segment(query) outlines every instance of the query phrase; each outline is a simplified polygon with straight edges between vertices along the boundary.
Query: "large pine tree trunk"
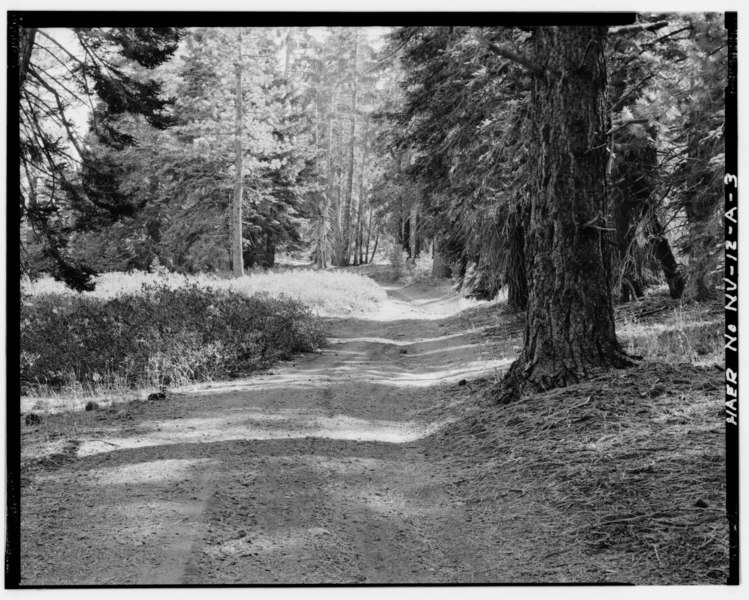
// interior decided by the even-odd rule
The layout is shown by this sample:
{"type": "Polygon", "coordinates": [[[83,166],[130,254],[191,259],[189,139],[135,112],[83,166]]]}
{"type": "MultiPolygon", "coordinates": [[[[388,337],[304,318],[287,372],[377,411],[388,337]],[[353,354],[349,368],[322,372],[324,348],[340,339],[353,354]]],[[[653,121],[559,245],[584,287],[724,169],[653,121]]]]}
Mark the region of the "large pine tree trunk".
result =
{"type": "Polygon", "coordinates": [[[232,226],[232,268],[234,277],[240,277],[244,275],[243,254],[242,210],[243,194],[243,146],[242,141],[243,131],[242,78],[242,36],[241,29],[238,29],[238,59],[235,65],[236,88],[235,111],[235,178],[233,195],[232,226]]]}
{"type": "Polygon", "coordinates": [[[508,307],[513,311],[518,312],[526,310],[528,299],[528,290],[526,274],[525,253],[525,228],[523,222],[523,213],[527,212],[520,207],[517,211],[513,211],[510,216],[510,245],[506,273],[506,278],[508,290],[508,307]]]}
{"type": "Polygon", "coordinates": [[[605,27],[539,27],[534,34],[535,63],[545,65],[545,73],[534,78],[532,94],[530,151],[529,156],[531,210],[525,245],[528,301],[524,348],[506,376],[501,401],[510,401],[525,391],[544,390],[577,382],[588,377],[598,369],[626,365],[629,361],[621,350],[615,334],[608,267],[602,229],[605,225],[607,143],[605,42],[605,27]]]}

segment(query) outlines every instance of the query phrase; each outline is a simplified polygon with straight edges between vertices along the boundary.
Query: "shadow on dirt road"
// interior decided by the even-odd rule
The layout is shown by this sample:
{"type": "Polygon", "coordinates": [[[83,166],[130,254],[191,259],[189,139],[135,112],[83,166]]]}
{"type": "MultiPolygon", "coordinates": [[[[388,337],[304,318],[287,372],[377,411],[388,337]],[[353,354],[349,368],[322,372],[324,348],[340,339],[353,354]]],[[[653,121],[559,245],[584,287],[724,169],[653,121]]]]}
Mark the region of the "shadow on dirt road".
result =
{"type": "Polygon", "coordinates": [[[460,314],[471,304],[446,288],[421,285],[388,288],[389,300],[377,314],[327,321],[331,345],[320,353],[302,356],[258,377],[179,389],[167,400],[138,405],[125,419],[99,414],[75,437],[74,459],[36,471],[23,489],[22,585],[142,584],[385,583],[449,583],[497,580],[497,572],[491,572],[491,532],[475,524],[452,493],[448,474],[424,455],[423,440],[445,424],[423,417],[430,404],[455,392],[459,380],[493,376],[512,361],[513,356],[498,356],[483,345],[478,331],[460,314]]]}

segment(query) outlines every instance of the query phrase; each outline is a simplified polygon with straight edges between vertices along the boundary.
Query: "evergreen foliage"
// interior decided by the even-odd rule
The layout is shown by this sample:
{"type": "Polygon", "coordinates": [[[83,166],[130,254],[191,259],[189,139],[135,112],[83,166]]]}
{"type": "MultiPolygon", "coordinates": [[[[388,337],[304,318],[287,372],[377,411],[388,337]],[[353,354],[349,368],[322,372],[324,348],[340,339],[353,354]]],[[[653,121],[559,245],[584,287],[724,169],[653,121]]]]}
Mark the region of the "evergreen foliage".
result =
{"type": "MultiPolygon", "coordinates": [[[[723,91],[726,80],[726,36],[721,15],[713,14],[642,15],[643,28],[610,32],[606,39],[609,74],[610,161],[608,168],[610,191],[605,227],[613,232],[606,239],[611,255],[616,297],[625,300],[642,295],[648,286],[665,279],[674,298],[686,290],[690,298],[704,298],[714,293],[722,272],[722,235],[723,91]]],[[[527,172],[529,87],[533,71],[491,49],[501,48],[525,49],[534,34],[534,28],[404,27],[392,32],[391,49],[401,52],[403,102],[390,112],[391,139],[399,154],[394,174],[412,204],[403,209],[396,193],[391,195],[391,214],[401,214],[389,224],[394,237],[403,240],[403,218],[417,207],[423,216],[422,235],[437,242],[467,292],[492,297],[506,284],[512,307],[522,310],[525,302],[522,242],[528,217],[527,172]]]]}
{"type": "MultiPolygon", "coordinates": [[[[136,208],[116,190],[117,168],[91,153],[78,130],[73,115],[87,106],[91,109],[90,134],[99,144],[113,148],[123,148],[134,144],[136,139],[114,126],[114,118],[128,114],[141,116],[155,129],[166,129],[172,122],[168,109],[171,101],[163,96],[161,84],[150,76],[150,70],[170,59],[177,47],[182,31],[174,28],[79,28],[62,34],[44,30],[24,29],[19,30],[20,150],[22,182],[19,196],[22,220],[28,230],[24,240],[30,240],[49,261],[48,266],[54,275],[77,289],[90,289],[94,269],[72,257],[68,247],[69,238],[73,231],[91,226],[91,221],[97,219],[114,221],[132,214],[136,208]],[[70,211],[77,208],[81,216],[72,223],[70,211]]],[[[22,261],[22,268],[29,272],[33,262],[22,261]]]]}
{"type": "MultiPolygon", "coordinates": [[[[554,45],[545,27],[406,27],[391,29],[384,44],[380,32],[366,28],[131,28],[18,31],[18,57],[20,91],[23,269],[28,273],[49,272],[80,290],[90,289],[95,271],[165,268],[182,272],[242,273],[244,268],[272,268],[280,252],[307,252],[317,268],[368,264],[379,248],[413,263],[425,252],[434,254],[434,276],[454,276],[462,293],[490,298],[506,287],[510,309],[532,313],[539,289],[571,299],[574,293],[553,287],[540,272],[546,242],[580,246],[578,264],[595,258],[596,268],[581,271],[560,246],[552,257],[568,279],[579,272],[579,289],[588,289],[582,273],[601,279],[589,288],[623,302],[642,297],[650,286],[666,282],[673,298],[709,299],[720,289],[723,266],[722,184],[726,34],[721,14],[639,14],[637,27],[613,27],[591,41],[573,66],[574,43],[554,45]],[[538,108],[548,94],[574,93],[545,79],[578,77],[584,66],[605,89],[592,102],[601,113],[593,118],[571,97],[563,101],[587,114],[584,125],[592,142],[587,152],[567,152],[570,165],[606,151],[605,169],[595,161],[593,180],[562,190],[561,179],[581,175],[557,156],[582,133],[583,123],[567,122],[564,111],[542,123],[538,108]],[[539,47],[539,39],[570,57],[559,65],[539,47]],[[574,228],[600,241],[589,248],[569,232],[574,228]],[[565,193],[587,198],[568,207],[565,193]],[[554,232],[542,231],[545,219],[556,224],[554,232]],[[594,50],[601,65],[586,65],[594,50]],[[578,211],[570,221],[559,211],[578,211]]],[[[609,331],[603,346],[614,349],[600,364],[621,364],[609,331]]],[[[583,366],[567,371],[584,376],[583,366]]]]}

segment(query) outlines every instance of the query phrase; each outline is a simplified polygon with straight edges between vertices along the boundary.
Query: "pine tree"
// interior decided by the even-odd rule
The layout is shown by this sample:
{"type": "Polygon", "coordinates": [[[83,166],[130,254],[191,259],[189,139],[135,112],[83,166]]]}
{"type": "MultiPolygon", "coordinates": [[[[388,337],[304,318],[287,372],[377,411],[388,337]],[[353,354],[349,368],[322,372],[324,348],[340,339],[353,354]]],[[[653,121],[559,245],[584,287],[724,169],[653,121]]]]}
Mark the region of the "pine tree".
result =
{"type": "Polygon", "coordinates": [[[543,390],[575,383],[587,378],[597,369],[628,365],[629,361],[620,348],[615,333],[606,250],[604,246],[606,197],[607,133],[609,129],[606,108],[607,73],[605,56],[606,30],[602,27],[539,27],[534,31],[533,50],[534,62],[544,71],[534,77],[531,104],[531,131],[529,164],[531,209],[525,247],[529,297],[523,350],[505,377],[503,401],[511,400],[524,390],[543,390]]]}
{"type": "Polygon", "coordinates": [[[169,100],[162,96],[160,84],[148,73],[173,56],[182,32],[173,28],[98,28],[76,29],[69,33],[75,44],[45,30],[25,29],[16,23],[19,42],[16,61],[20,91],[19,115],[22,183],[19,196],[22,218],[35,233],[45,253],[52,261],[52,275],[78,290],[92,289],[93,268],[73,259],[68,249],[68,240],[73,230],[66,211],[69,201],[88,208],[83,214],[104,216],[115,221],[133,214],[138,208],[116,193],[112,179],[114,166],[100,163],[84,143],[71,114],[75,108],[90,107],[91,130],[101,144],[117,147],[132,145],[134,140],[114,125],[118,117],[129,114],[142,116],[153,128],[164,129],[173,124],[168,110],[169,100]]]}

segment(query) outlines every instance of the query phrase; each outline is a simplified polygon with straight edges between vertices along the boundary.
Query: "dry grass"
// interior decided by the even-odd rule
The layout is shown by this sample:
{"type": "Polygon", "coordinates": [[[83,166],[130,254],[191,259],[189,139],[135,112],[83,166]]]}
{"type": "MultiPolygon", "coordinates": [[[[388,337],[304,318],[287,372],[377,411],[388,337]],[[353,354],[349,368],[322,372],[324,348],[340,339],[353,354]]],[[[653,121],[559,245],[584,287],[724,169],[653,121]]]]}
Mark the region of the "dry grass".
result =
{"type": "MultiPolygon", "coordinates": [[[[254,273],[238,279],[217,277],[210,275],[188,276],[165,272],[151,273],[136,271],[129,273],[104,273],[96,279],[96,291],[83,294],[96,298],[107,299],[126,293],[138,293],[143,285],[158,284],[175,289],[194,282],[200,286],[237,291],[249,295],[265,293],[273,297],[284,295],[299,300],[320,316],[339,316],[350,313],[361,313],[375,309],[386,297],[386,293],[368,277],[355,273],[339,271],[323,271],[308,269],[290,269],[274,272],[254,273]]],[[[76,293],[50,277],[45,277],[33,282],[23,281],[22,290],[33,295],[51,293],[64,295],[76,293]]]]}
{"type": "Polygon", "coordinates": [[[57,388],[42,384],[29,390],[29,394],[21,397],[21,409],[22,413],[32,412],[49,414],[83,410],[88,402],[95,401],[100,407],[113,406],[120,403],[144,398],[155,389],[134,389],[122,378],[111,378],[108,383],[86,382],[77,381],[75,374],[71,373],[66,378],[66,384],[57,388]]]}
{"type": "Polygon", "coordinates": [[[617,310],[617,333],[624,350],[630,354],[640,356],[647,360],[656,360],[669,363],[688,362],[696,366],[709,366],[724,363],[724,350],[723,325],[724,321],[723,308],[720,303],[684,303],[679,300],[674,300],[662,294],[647,297],[644,301],[624,305],[617,310]]]}

